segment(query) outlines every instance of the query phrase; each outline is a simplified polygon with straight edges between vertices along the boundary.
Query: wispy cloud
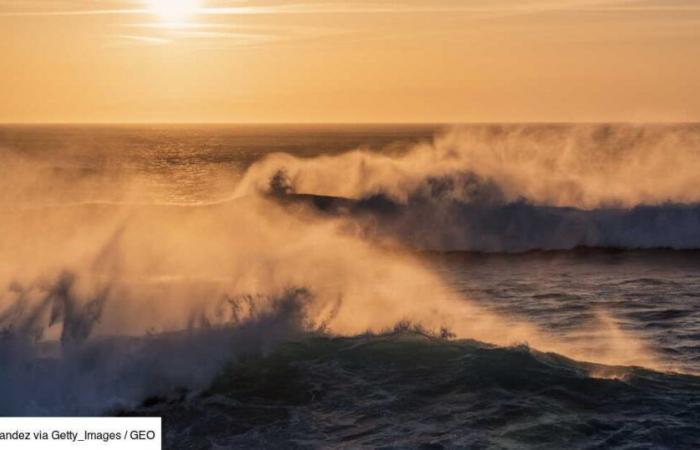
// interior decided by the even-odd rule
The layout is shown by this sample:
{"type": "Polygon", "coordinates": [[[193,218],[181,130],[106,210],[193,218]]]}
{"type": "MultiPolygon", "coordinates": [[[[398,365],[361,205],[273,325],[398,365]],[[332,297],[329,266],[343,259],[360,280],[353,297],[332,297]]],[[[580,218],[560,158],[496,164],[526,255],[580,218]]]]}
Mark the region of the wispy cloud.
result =
{"type": "MultiPolygon", "coordinates": [[[[679,1],[609,0],[528,1],[495,0],[486,2],[482,0],[466,1],[421,1],[400,2],[376,1],[354,2],[330,1],[322,3],[282,2],[208,2],[194,12],[198,15],[220,16],[233,15],[350,14],[394,14],[417,13],[468,13],[491,14],[514,13],[533,13],[551,11],[579,10],[612,11],[700,11],[700,5],[694,2],[679,1]]],[[[74,16],[97,15],[129,15],[150,14],[150,10],[142,5],[146,2],[89,1],[85,2],[26,0],[2,0],[0,4],[0,16],[74,16]],[[101,8],[95,8],[96,3],[106,5],[101,8]]]]}
{"type": "Polygon", "coordinates": [[[134,43],[144,44],[151,45],[165,45],[171,42],[165,38],[147,36],[131,35],[111,35],[107,38],[118,41],[126,41],[134,43]]]}
{"type": "Polygon", "coordinates": [[[106,0],[94,0],[90,1],[78,0],[0,0],[0,16],[13,16],[20,17],[25,16],[29,17],[34,16],[78,16],[101,15],[123,15],[144,14],[149,12],[145,5],[145,1],[136,2],[132,1],[106,0]]]}
{"type": "Polygon", "coordinates": [[[159,23],[122,24],[125,29],[139,30],[148,33],[153,33],[169,43],[179,42],[185,40],[196,41],[200,43],[207,41],[217,41],[227,46],[253,46],[269,44],[275,42],[285,42],[306,41],[345,34],[346,31],[331,28],[300,26],[220,23],[191,23],[181,24],[159,23]]]}
{"type": "MultiPolygon", "coordinates": [[[[265,17],[292,15],[334,15],[339,16],[351,14],[383,15],[428,14],[463,14],[464,20],[478,21],[559,12],[636,13],[645,14],[651,12],[700,12],[700,4],[694,0],[445,0],[405,0],[401,2],[384,0],[351,1],[331,0],[324,2],[312,2],[268,0],[201,0],[201,6],[192,12],[190,20],[182,23],[157,22],[146,0],[0,0],[0,17],[61,16],[135,16],[131,19],[115,19],[116,26],[131,28],[131,32],[106,36],[111,40],[116,39],[144,45],[163,45],[187,40],[196,41],[219,41],[234,45],[263,45],[275,42],[288,42],[315,39],[336,35],[362,34],[361,30],[354,29],[324,28],[320,20],[305,20],[306,27],[290,25],[291,21],[271,20],[271,25],[245,24],[243,20],[234,21],[232,17],[259,16],[263,22],[265,17]],[[144,23],[150,17],[154,22],[144,23]]],[[[391,29],[373,30],[374,38],[390,39],[402,37],[391,29]]],[[[431,33],[453,32],[451,30],[430,30],[431,33]]],[[[416,30],[416,35],[428,31],[416,30]]]]}

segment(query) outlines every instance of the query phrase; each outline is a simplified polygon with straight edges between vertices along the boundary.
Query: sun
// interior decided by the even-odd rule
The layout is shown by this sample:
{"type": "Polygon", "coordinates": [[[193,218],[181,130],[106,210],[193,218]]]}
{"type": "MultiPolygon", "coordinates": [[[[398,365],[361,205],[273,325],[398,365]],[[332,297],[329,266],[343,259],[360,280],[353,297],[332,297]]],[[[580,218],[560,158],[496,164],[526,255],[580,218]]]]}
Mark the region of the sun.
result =
{"type": "Polygon", "coordinates": [[[163,22],[172,23],[183,23],[191,16],[196,13],[200,6],[200,0],[147,0],[149,9],[158,16],[163,22]]]}

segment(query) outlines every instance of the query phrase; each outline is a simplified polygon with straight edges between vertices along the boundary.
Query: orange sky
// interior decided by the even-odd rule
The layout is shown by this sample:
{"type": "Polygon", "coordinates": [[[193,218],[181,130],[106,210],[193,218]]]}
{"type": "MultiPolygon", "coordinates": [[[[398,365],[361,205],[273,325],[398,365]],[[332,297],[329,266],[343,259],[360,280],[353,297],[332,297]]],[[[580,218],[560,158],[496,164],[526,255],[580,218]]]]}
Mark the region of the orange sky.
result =
{"type": "Polygon", "coordinates": [[[668,0],[437,0],[373,1],[169,0],[103,0],[0,0],[0,122],[433,122],[570,121],[700,121],[700,2],[668,0]]]}

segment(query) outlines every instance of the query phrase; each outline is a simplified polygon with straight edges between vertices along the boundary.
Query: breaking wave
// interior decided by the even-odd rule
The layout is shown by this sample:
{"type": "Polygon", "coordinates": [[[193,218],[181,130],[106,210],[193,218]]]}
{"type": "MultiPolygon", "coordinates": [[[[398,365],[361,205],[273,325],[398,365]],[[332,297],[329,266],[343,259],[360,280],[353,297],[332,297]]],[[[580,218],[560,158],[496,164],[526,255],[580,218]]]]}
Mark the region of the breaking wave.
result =
{"type": "MultiPolygon", "coordinates": [[[[227,364],[251,354],[267,354],[283,341],[312,336],[330,339],[381,335],[399,325],[439,339],[447,349],[453,339],[470,339],[504,347],[525,343],[535,349],[598,364],[640,366],[661,371],[675,370],[632,332],[624,329],[603,309],[564,339],[553,335],[526,320],[490,310],[451,290],[411,249],[511,251],[589,246],[697,248],[700,192],[693,188],[700,169],[697,128],[660,131],[655,128],[593,127],[516,129],[490,128],[452,131],[409,151],[383,154],[362,151],[305,159],[279,153],[249,166],[230,199],[185,205],[152,200],[143,184],[121,179],[106,183],[59,182],[29,159],[5,157],[0,182],[0,331],[0,393],[6,398],[0,414],[92,414],[117,408],[135,408],[144,398],[182,391],[194,397],[205,390],[227,364]],[[80,202],[72,196],[82,186],[80,202]]],[[[505,349],[506,362],[521,355],[505,349]]],[[[552,374],[534,362],[545,378],[552,374]]]]}
{"type": "MultiPolygon", "coordinates": [[[[535,250],[568,250],[582,247],[617,249],[660,249],[691,250],[700,249],[700,204],[641,205],[630,208],[604,208],[587,210],[568,207],[540,206],[524,200],[512,202],[498,202],[464,201],[441,197],[439,186],[452,186],[465,180],[461,177],[428,181],[428,189],[411,193],[405,202],[399,202],[381,194],[355,200],[333,197],[286,194],[279,199],[284,203],[305,204],[331,215],[349,217],[365,236],[381,240],[397,241],[402,245],[415,249],[436,251],[521,252],[535,250]]],[[[465,177],[470,183],[474,176],[469,175],[465,177]]]]}
{"type": "Polygon", "coordinates": [[[305,201],[319,210],[350,216],[365,235],[395,239],[413,248],[446,251],[516,252],[539,249],[558,250],[579,247],[700,249],[700,198],[696,178],[700,171],[700,128],[696,126],[592,126],[484,126],[453,130],[402,154],[378,154],[359,150],[341,155],[304,159],[284,154],[273,155],[252,166],[243,179],[237,193],[269,192],[285,200],[305,201]]]}
{"type": "Polygon", "coordinates": [[[264,357],[253,357],[228,365],[201,397],[186,399],[176,396],[150,398],[134,413],[165,416],[165,445],[172,449],[204,444],[232,448],[293,448],[297,446],[317,448],[372,447],[427,448],[436,449],[461,447],[538,448],[624,448],[629,447],[692,448],[700,437],[700,431],[694,418],[700,413],[700,378],[658,373],[638,368],[612,367],[581,363],[553,354],[540,353],[525,346],[501,348],[468,341],[445,340],[407,329],[398,329],[387,334],[341,338],[310,336],[293,343],[285,343],[264,357]]]}

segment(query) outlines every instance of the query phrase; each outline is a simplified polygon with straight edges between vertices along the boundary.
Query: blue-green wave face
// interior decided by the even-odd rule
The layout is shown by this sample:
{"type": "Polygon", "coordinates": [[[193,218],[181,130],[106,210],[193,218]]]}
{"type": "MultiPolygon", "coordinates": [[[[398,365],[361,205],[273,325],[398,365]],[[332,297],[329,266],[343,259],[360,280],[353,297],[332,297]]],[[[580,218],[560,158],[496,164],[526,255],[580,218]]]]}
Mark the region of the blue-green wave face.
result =
{"type": "Polygon", "coordinates": [[[172,443],[205,439],[234,446],[267,445],[283,447],[293,442],[316,446],[368,446],[400,448],[438,448],[471,447],[517,448],[528,447],[546,448],[636,445],[690,447],[700,437],[694,419],[700,411],[700,379],[690,376],[666,374],[636,368],[614,367],[581,363],[553,354],[541,354],[524,346],[501,348],[464,341],[448,341],[407,330],[383,335],[338,339],[315,337],[284,345],[265,357],[250,358],[228,366],[205,394],[195,399],[150,398],[138,413],[168,414],[181,408],[187,411],[173,419],[173,429],[183,430],[192,420],[202,429],[172,434],[172,443]]]}

